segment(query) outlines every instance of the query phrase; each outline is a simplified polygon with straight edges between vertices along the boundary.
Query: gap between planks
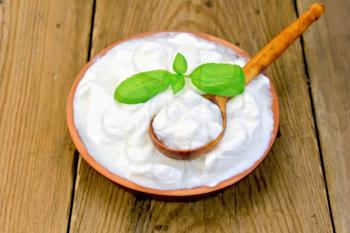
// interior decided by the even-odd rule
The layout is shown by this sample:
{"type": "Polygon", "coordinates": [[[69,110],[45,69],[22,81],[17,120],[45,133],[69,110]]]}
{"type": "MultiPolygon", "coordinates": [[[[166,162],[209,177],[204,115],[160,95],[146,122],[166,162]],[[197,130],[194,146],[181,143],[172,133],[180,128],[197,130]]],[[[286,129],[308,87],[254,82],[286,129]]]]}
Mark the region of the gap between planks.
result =
{"type": "MultiPolygon", "coordinates": [[[[335,233],[335,226],[333,216],[330,199],[329,194],[328,186],[326,176],[326,172],[324,164],[323,155],[321,146],[320,141],[318,125],[316,120],[316,116],[314,100],[313,95],[311,89],[311,80],[306,58],[304,45],[304,41],[303,34],[300,38],[300,42],[302,54],[302,57],[304,65],[304,69],[307,80],[307,86],[309,94],[310,100],[311,110],[312,114],[313,122],[315,129],[315,135],[318,149],[320,158],[320,163],[322,171],[324,183],[326,194],[329,213],[332,226],[333,233],[335,233]]],[[[299,15],[297,0],[293,0],[293,3],[297,17],[299,17],[300,13],[299,15]]]]}
{"type": "MultiPolygon", "coordinates": [[[[73,211],[75,194],[77,175],[79,166],[79,160],[81,159],[79,155],[79,152],[76,148],[72,156],[74,156],[73,161],[73,170],[71,196],[69,208],[68,213],[68,221],[66,231],[68,233],[70,232],[71,225],[72,211],[73,211]]],[[[89,38],[88,51],[86,59],[86,63],[87,62],[91,59],[91,54],[93,39],[94,24],[96,11],[96,1],[98,0],[93,0],[92,11],[91,16],[90,27],[89,38]]],[[[0,4],[1,2],[3,0],[0,0],[0,4]]]]}
{"type": "Polygon", "coordinates": [[[70,226],[72,214],[74,201],[75,191],[75,186],[77,178],[77,173],[79,161],[79,152],[75,149],[74,154],[73,152],[74,159],[73,157],[72,172],[73,172],[72,177],[72,181],[71,196],[70,203],[68,211],[68,221],[66,231],[68,233],[70,229],[70,226]]]}

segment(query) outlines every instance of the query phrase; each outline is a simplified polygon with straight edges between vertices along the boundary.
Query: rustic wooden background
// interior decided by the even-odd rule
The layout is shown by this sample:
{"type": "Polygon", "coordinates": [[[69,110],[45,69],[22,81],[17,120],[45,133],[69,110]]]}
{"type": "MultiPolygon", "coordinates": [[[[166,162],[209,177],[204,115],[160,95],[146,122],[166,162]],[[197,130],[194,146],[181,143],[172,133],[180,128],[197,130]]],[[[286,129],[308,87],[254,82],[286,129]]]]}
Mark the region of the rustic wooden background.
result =
{"type": "Polygon", "coordinates": [[[327,0],[325,15],[273,65],[267,71],[277,90],[280,102],[281,118],[280,131],[272,150],[266,160],[247,178],[235,185],[210,197],[191,202],[167,202],[153,199],[144,195],[135,195],[123,190],[93,170],[80,158],[68,134],[65,118],[66,99],[70,86],[81,67],[98,51],[115,41],[140,32],[163,30],[192,30],[212,34],[233,42],[253,54],[308,7],[313,0],[119,0],[0,0],[0,232],[231,232],[329,232],[350,233],[350,29],[350,0],[327,0]]]}

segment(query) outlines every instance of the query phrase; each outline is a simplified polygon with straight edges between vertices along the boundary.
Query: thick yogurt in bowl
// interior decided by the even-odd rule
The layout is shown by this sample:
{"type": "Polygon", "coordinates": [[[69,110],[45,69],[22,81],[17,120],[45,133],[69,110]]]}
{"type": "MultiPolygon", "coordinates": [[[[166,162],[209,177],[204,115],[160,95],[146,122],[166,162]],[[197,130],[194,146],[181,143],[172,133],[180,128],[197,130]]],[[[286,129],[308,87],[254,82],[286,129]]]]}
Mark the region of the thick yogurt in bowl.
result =
{"type": "Polygon", "coordinates": [[[222,131],[220,111],[217,106],[204,98],[201,92],[187,80],[184,88],[174,96],[170,88],[142,104],[123,104],[115,101],[113,97],[116,86],[129,77],[139,72],[162,69],[172,71],[172,63],[177,53],[183,54],[186,58],[188,65],[187,73],[191,73],[194,68],[204,63],[228,63],[243,66],[248,60],[232,50],[220,44],[189,33],[164,32],[125,41],[111,48],[102,56],[96,58],[86,71],[76,87],[73,99],[73,119],[76,130],[86,150],[91,157],[111,173],[144,187],[160,190],[190,189],[204,186],[212,187],[251,168],[265,155],[273,137],[274,126],[273,101],[269,79],[262,74],[248,84],[242,94],[231,99],[227,106],[227,125],[224,137],[214,149],[195,160],[176,160],[168,158],[154,148],[147,132],[150,120],[154,115],[153,128],[159,138],[168,146],[185,149],[197,147],[206,143],[215,138],[222,131]]]}

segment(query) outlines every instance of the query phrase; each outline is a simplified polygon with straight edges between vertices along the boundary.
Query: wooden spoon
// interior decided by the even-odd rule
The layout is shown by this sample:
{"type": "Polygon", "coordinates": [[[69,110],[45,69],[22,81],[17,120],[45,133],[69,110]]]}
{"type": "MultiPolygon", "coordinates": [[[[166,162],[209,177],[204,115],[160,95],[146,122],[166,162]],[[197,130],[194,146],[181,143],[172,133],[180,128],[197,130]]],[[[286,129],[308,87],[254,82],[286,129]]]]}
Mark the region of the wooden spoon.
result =
{"type": "MultiPolygon", "coordinates": [[[[248,83],[257,76],[278,58],[307,28],[323,14],[324,10],[324,5],[321,3],[311,4],[309,9],[294,22],[286,28],[261,50],[243,67],[243,69],[245,76],[245,83],[248,83]]],[[[222,123],[223,129],[217,137],[217,138],[202,146],[197,148],[183,150],[170,148],[162,143],[157,137],[153,129],[152,125],[154,117],[152,119],[149,126],[149,135],[155,147],[162,153],[170,158],[184,160],[193,159],[210,150],[217,145],[222,138],[225,131],[227,118],[226,117],[226,106],[230,97],[217,96],[211,95],[205,95],[203,96],[219,106],[222,116],[222,123]]]]}

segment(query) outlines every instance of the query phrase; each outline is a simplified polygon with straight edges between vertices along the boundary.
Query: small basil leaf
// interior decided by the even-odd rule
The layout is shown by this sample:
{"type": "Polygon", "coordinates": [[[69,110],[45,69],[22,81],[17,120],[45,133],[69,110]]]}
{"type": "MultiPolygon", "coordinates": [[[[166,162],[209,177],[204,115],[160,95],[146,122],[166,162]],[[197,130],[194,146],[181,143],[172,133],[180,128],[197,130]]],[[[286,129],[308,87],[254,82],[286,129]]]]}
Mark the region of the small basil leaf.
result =
{"type": "Polygon", "coordinates": [[[228,64],[210,63],[206,63],[208,64],[203,64],[197,67],[190,75],[192,82],[197,88],[206,93],[221,96],[235,96],[241,94],[244,90],[245,84],[244,79],[245,79],[243,71],[241,67],[237,65],[228,64]]]}
{"type": "Polygon", "coordinates": [[[177,73],[183,75],[187,70],[187,62],[185,58],[181,53],[177,53],[177,54],[174,60],[173,66],[173,70],[177,73]]]}
{"type": "Polygon", "coordinates": [[[181,90],[182,90],[185,85],[185,83],[184,76],[180,75],[173,75],[170,80],[171,84],[172,92],[173,90],[174,95],[180,91],[181,90]]]}
{"type": "Polygon", "coordinates": [[[115,90],[114,99],[121,103],[132,104],[143,103],[150,99],[156,95],[166,90],[170,83],[170,78],[173,74],[169,73],[168,71],[162,70],[153,70],[155,71],[142,72],[134,75],[123,81],[115,90]]]}

